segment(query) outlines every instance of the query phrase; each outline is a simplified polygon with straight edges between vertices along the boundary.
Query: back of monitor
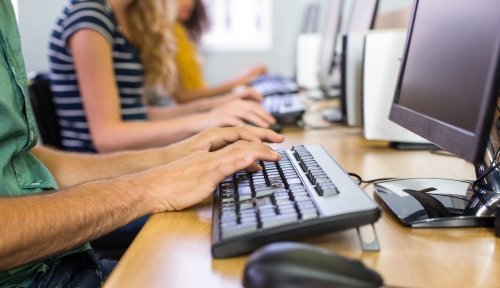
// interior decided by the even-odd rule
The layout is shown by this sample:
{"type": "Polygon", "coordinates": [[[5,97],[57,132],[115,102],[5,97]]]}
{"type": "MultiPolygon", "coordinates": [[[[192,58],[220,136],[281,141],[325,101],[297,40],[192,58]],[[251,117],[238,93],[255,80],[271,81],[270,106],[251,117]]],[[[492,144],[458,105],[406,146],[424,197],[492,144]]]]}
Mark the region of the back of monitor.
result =
{"type": "Polygon", "coordinates": [[[364,63],[363,105],[364,127],[364,135],[367,139],[374,140],[383,140],[395,142],[412,143],[428,143],[428,141],[391,121],[388,118],[389,113],[393,100],[406,37],[406,30],[393,29],[395,30],[382,30],[372,31],[366,34],[365,40],[364,63]]]}
{"type": "Polygon", "coordinates": [[[343,112],[346,124],[350,126],[362,126],[362,101],[363,65],[363,56],[366,32],[351,32],[353,33],[345,34],[342,38],[342,51],[341,86],[342,94],[341,92],[343,112]]]}
{"type": "Polygon", "coordinates": [[[297,52],[296,57],[297,69],[296,74],[297,78],[296,80],[298,85],[304,88],[309,89],[318,89],[320,85],[317,75],[319,64],[319,56],[321,41],[321,35],[318,33],[309,33],[305,34],[299,34],[297,41],[297,52]]]}

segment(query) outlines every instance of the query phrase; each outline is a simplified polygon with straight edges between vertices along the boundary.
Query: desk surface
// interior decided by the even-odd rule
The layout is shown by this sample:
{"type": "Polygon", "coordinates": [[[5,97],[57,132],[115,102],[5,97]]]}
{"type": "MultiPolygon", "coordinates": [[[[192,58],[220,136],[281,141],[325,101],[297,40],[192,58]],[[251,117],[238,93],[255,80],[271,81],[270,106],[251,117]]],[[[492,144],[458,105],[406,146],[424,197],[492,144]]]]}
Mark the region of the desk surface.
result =
{"type": "MultiPolygon", "coordinates": [[[[500,250],[495,249],[500,243],[500,238],[495,238],[492,228],[409,229],[397,223],[384,211],[381,218],[375,225],[381,246],[381,252],[362,252],[354,229],[329,234],[305,241],[325,247],[350,258],[359,259],[366,265],[379,272],[387,285],[405,287],[499,287],[500,281],[500,250]]],[[[211,218],[211,205],[203,204],[185,211],[157,214],[150,219],[130,247],[106,283],[107,287],[240,287],[246,256],[220,260],[212,260],[210,252],[211,218]]],[[[359,128],[336,127],[331,129],[313,130],[285,129],[286,142],[281,146],[288,147],[294,144],[322,144],[346,171],[359,173],[364,179],[387,177],[439,177],[457,179],[473,179],[474,173],[472,165],[458,158],[436,155],[423,151],[397,151],[387,148],[387,143],[364,141],[359,128]]],[[[365,189],[371,196],[373,187],[369,186],[365,189]]]]}

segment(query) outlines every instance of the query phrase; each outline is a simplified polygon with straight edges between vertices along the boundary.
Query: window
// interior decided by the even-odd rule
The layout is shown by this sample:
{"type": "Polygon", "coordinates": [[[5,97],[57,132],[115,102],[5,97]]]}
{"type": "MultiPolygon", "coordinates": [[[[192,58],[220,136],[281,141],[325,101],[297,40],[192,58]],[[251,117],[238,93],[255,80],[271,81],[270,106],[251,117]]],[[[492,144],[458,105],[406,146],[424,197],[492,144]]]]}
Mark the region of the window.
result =
{"type": "Polygon", "coordinates": [[[204,36],[202,40],[202,45],[205,50],[227,51],[230,50],[236,51],[247,50],[267,50],[271,48],[272,44],[272,31],[271,22],[272,0],[204,0],[206,7],[210,23],[209,31],[204,36]]]}

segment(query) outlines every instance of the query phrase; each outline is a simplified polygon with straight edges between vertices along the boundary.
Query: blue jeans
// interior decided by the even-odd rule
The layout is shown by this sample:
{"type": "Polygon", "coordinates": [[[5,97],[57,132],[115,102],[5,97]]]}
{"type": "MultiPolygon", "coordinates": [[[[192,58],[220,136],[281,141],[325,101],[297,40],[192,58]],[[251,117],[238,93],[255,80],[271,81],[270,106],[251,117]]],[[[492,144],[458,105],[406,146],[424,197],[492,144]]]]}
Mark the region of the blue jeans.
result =
{"type": "Polygon", "coordinates": [[[106,279],[109,275],[116,264],[116,261],[106,259],[98,260],[92,249],[87,251],[66,256],[56,261],[52,267],[46,272],[40,275],[28,288],[74,288],[78,287],[85,288],[101,287],[106,279]]]}
{"type": "Polygon", "coordinates": [[[126,225],[95,240],[91,241],[91,244],[97,254],[102,258],[108,258],[118,260],[132,242],[145,223],[149,217],[149,214],[133,221],[126,225]]]}

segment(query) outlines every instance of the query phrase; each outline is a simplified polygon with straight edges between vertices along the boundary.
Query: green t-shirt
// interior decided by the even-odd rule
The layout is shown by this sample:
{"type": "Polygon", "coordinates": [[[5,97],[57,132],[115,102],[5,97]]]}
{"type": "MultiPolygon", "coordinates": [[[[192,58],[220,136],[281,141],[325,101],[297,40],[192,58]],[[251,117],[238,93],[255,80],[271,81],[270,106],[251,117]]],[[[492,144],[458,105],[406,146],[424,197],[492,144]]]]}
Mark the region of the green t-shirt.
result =
{"type": "MultiPolygon", "coordinates": [[[[35,123],[28,96],[26,73],[22,56],[20,41],[11,1],[7,0],[0,0],[0,143],[0,197],[32,194],[47,190],[58,189],[56,181],[44,165],[31,153],[31,149],[37,142],[37,133],[35,123]]],[[[0,287],[28,287],[39,272],[46,272],[57,257],[53,257],[36,263],[32,263],[6,271],[0,272],[0,287]]],[[[91,247],[86,244],[65,254],[82,251],[91,247]]],[[[8,233],[8,230],[1,233],[8,233]]]]}

